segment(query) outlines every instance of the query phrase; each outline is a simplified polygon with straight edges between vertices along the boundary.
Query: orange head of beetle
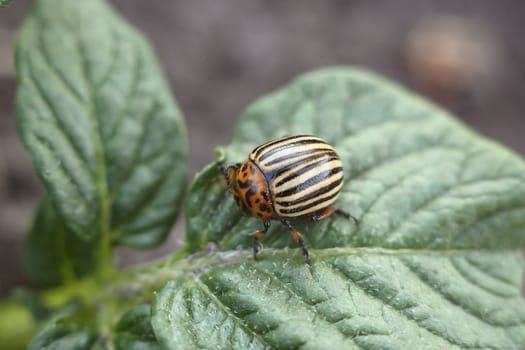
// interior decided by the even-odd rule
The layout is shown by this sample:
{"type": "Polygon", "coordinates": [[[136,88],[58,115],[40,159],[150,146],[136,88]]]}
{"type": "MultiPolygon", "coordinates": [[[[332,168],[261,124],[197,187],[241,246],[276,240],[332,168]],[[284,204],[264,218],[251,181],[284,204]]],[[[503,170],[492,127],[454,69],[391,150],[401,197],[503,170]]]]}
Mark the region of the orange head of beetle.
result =
{"type": "Polygon", "coordinates": [[[275,218],[275,214],[267,181],[262,173],[252,161],[247,160],[244,162],[229,166],[225,169],[224,174],[228,183],[228,190],[233,196],[238,206],[244,215],[256,217],[264,220],[268,220],[275,218]]]}

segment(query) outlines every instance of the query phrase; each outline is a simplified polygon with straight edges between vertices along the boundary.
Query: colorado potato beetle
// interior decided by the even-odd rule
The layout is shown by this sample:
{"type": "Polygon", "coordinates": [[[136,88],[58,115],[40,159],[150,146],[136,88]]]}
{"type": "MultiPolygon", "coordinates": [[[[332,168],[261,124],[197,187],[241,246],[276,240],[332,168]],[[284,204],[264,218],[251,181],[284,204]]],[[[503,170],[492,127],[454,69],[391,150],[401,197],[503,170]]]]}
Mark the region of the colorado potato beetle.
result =
{"type": "Polygon", "coordinates": [[[297,218],[307,218],[316,221],[326,218],[334,214],[338,214],[353,220],[357,224],[356,218],[349,213],[333,206],[339,195],[343,186],[343,170],[342,163],[334,148],[321,138],[309,135],[294,135],[273,140],[254,148],[244,162],[231,165],[225,168],[221,167],[228,184],[228,190],[233,196],[237,205],[245,215],[262,219],[265,228],[254,233],[253,253],[256,260],[260,248],[259,241],[269,229],[271,220],[278,220],[289,229],[293,238],[301,248],[306,261],[309,262],[309,254],[301,234],[293,228],[289,220],[297,218]]]}

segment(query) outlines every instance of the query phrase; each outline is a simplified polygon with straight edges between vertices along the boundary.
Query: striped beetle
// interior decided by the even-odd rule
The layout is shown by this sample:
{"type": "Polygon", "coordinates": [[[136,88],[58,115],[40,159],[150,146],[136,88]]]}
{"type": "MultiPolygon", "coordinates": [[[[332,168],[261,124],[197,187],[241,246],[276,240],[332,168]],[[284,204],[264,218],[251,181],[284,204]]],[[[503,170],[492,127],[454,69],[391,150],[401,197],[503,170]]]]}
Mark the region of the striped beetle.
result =
{"type": "Polygon", "coordinates": [[[308,135],[294,135],[270,141],[253,149],[246,161],[225,168],[220,165],[228,184],[228,190],[233,196],[238,206],[244,215],[263,219],[264,229],[254,233],[253,252],[256,260],[259,249],[259,241],[269,229],[271,220],[279,220],[289,229],[293,238],[301,248],[306,261],[309,262],[309,253],[304,243],[302,235],[291,226],[290,219],[299,218],[309,218],[316,221],[326,218],[335,213],[351,219],[357,224],[357,219],[349,213],[333,206],[343,186],[343,172],[342,163],[334,148],[321,138],[308,135]]]}

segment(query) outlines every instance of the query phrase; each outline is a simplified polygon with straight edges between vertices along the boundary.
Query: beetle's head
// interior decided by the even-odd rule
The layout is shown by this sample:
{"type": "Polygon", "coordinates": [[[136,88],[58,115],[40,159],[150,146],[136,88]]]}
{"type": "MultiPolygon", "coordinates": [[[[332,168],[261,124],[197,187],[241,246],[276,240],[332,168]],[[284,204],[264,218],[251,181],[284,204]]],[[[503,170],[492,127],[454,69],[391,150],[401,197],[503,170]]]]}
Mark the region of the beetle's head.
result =
{"type": "Polygon", "coordinates": [[[221,166],[221,170],[223,173],[227,183],[228,187],[228,191],[232,194],[237,205],[242,211],[244,215],[249,215],[249,208],[246,207],[240,197],[240,193],[238,192],[237,183],[237,177],[239,173],[239,170],[243,163],[236,163],[225,167],[221,166]]]}
{"type": "Polygon", "coordinates": [[[233,190],[235,185],[235,180],[239,169],[241,165],[241,163],[235,163],[237,164],[230,165],[226,167],[221,167],[221,171],[222,171],[227,182],[229,189],[229,190],[233,190]]]}
{"type": "Polygon", "coordinates": [[[241,163],[237,163],[221,169],[228,184],[228,190],[232,195],[237,205],[245,216],[253,216],[267,220],[274,216],[273,207],[269,195],[268,186],[265,177],[261,172],[249,159],[241,163]]]}

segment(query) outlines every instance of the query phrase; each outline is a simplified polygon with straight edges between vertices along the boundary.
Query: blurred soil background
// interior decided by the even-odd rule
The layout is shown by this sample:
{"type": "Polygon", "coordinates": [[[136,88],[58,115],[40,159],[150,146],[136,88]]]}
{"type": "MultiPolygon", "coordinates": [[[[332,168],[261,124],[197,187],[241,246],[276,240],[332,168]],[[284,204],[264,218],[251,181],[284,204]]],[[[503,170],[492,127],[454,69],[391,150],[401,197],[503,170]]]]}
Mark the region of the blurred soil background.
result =
{"type": "MultiPolygon", "coordinates": [[[[525,1],[485,1],[425,0],[371,1],[360,0],[318,1],[247,1],[243,0],[215,1],[111,0],[118,11],[149,38],[167,75],[177,100],[186,120],[190,146],[189,177],[214,158],[213,147],[229,143],[235,121],[246,106],[259,96],[281,86],[299,74],[323,66],[349,64],[362,66],[387,76],[427,96],[454,113],[479,132],[497,140],[523,155],[525,149],[525,1]]],[[[8,7],[0,9],[0,296],[4,296],[12,286],[28,284],[24,270],[24,238],[31,224],[34,209],[43,190],[34,172],[29,158],[18,137],[15,119],[15,81],[12,58],[16,33],[30,7],[30,0],[13,0],[8,7]]],[[[119,265],[139,262],[174,251],[184,235],[183,223],[178,223],[169,239],[160,249],[146,252],[136,252],[124,249],[119,250],[119,265]]]]}

